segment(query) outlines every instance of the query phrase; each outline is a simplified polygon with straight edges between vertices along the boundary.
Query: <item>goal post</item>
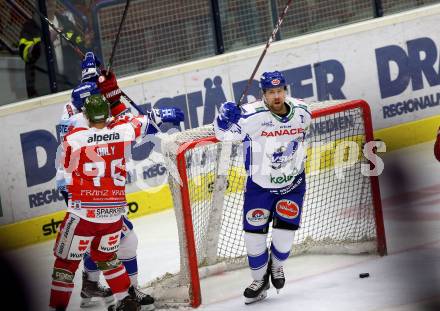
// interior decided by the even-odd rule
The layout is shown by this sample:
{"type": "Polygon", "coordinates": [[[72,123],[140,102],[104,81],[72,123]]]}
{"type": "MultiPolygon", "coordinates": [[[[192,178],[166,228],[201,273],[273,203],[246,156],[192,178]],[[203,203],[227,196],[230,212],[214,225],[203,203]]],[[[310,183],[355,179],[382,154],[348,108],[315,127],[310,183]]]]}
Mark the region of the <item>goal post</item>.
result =
{"type": "MultiPolygon", "coordinates": [[[[247,259],[242,228],[243,195],[246,176],[243,160],[243,147],[241,142],[220,142],[215,138],[212,124],[169,135],[162,141],[162,149],[169,172],[169,183],[178,227],[180,255],[180,272],[176,275],[168,275],[152,284],[153,293],[161,305],[187,304],[197,308],[202,302],[200,279],[215,273],[246,267],[247,259]]],[[[376,253],[380,255],[386,255],[386,244],[379,185],[377,176],[364,176],[365,165],[374,171],[375,165],[364,155],[363,148],[367,142],[374,141],[370,107],[364,100],[347,101],[327,101],[310,104],[312,115],[306,165],[306,177],[307,187],[300,228],[295,235],[291,256],[307,253],[338,254],[376,253]]],[[[267,238],[270,244],[271,229],[267,238]]]]}

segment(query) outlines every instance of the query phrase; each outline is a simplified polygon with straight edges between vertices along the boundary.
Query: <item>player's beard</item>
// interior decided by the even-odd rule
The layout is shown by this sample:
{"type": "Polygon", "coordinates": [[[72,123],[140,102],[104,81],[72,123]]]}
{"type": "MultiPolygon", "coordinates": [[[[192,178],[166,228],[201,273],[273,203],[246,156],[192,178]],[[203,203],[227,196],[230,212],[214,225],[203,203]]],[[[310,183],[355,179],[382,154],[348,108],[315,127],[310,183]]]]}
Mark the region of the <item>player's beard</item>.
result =
{"type": "Polygon", "coordinates": [[[270,105],[271,109],[274,113],[279,114],[284,113],[283,109],[284,107],[284,101],[280,99],[281,100],[276,99],[278,100],[273,100],[272,104],[270,105]]]}

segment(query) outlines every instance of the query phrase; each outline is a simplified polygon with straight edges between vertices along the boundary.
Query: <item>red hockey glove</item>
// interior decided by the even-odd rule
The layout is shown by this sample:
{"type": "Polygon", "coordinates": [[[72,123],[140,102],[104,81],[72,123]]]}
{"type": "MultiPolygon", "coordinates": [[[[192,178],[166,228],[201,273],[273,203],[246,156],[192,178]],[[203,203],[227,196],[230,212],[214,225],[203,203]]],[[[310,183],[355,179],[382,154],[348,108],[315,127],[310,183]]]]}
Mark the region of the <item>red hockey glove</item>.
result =
{"type": "Polygon", "coordinates": [[[120,102],[121,91],[117,83],[116,77],[113,72],[107,72],[106,70],[102,70],[101,75],[98,79],[98,86],[102,95],[109,101],[111,109],[112,116],[116,116],[120,114],[126,110],[126,108],[124,104],[120,102]]]}
{"type": "Polygon", "coordinates": [[[440,161],[440,127],[439,127],[437,135],[437,137],[434,147],[434,154],[437,160],[440,161]]]}

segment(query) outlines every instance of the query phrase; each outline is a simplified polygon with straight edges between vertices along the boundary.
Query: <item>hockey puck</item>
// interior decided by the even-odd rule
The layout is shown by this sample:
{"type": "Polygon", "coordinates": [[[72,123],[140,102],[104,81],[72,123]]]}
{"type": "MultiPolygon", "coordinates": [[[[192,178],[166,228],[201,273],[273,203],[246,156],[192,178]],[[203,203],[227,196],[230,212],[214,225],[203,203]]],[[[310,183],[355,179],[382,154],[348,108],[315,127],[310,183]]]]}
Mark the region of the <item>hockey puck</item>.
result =
{"type": "Polygon", "coordinates": [[[359,278],[366,278],[370,276],[370,274],[368,273],[360,273],[359,276],[359,278]]]}

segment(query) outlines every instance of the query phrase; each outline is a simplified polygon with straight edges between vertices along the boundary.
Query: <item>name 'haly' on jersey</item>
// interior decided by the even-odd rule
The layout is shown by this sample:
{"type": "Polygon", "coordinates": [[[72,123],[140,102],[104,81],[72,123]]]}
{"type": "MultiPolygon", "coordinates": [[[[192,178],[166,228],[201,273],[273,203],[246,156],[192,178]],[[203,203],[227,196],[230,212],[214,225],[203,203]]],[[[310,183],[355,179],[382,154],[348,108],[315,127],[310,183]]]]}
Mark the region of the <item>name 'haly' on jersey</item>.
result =
{"type": "Polygon", "coordinates": [[[92,222],[109,223],[119,220],[121,215],[125,213],[126,201],[125,191],[126,177],[126,149],[133,140],[140,141],[151,125],[147,116],[128,117],[117,119],[102,129],[81,127],[74,129],[64,136],[64,147],[65,153],[64,162],[64,175],[69,195],[68,211],[92,222]]]}
{"type": "Polygon", "coordinates": [[[245,167],[249,177],[253,182],[266,189],[280,189],[290,185],[294,181],[295,177],[303,172],[307,149],[307,143],[305,139],[311,122],[311,114],[303,101],[286,96],[285,102],[288,107],[288,115],[281,117],[271,112],[262,100],[241,106],[242,114],[237,124],[232,124],[226,131],[218,127],[217,122],[214,122],[215,134],[220,141],[243,141],[245,167]]]}

